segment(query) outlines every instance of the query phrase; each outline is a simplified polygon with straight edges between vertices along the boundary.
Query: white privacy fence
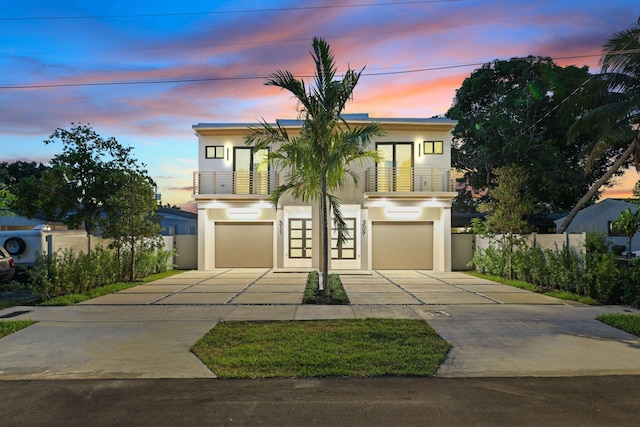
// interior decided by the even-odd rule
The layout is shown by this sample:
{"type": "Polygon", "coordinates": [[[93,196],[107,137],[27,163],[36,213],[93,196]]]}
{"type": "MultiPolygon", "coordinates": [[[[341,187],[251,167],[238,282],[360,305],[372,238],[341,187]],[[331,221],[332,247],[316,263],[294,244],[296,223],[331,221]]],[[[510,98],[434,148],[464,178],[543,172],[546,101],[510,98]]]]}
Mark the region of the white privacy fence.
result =
{"type": "MultiPolygon", "coordinates": [[[[451,246],[452,258],[452,270],[469,270],[473,268],[467,265],[472,259],[476,249],[486,249],[489,245],[491,239],[472,234],[452,234],[452,242],[451,246]]],[[[526,240],[530,246],[551,250],[560,249],[567,246],[579,252],[584,249],[584,244],[586,237],[586,233],[541,234],[533,233],[526,236],[526,240]]]]}
{"type": "MultiPolygon", "coordinates": [[[[525,236],[525,238],[530,247],[535,247],[545,249],[555,250],[556,248],[561,249],[566,246],[578,251],[583,250],[586,237],[586,233],[573,233],[551,234],[544,234],[532,233],[525,236]]],[[[480,249],[486,249],[489,245],[491,239],[477,235],[476,236],[476,247],[480,249]]],[[[499,239],[498,235],[492,240],[499,239]]]]}
{"type": "MultiPolygon", "coordinates": [[[[8,239],[12,242],[14,250],[11,254],[15,261],[16,265],[32,266],[36,260],[36,254],[48,254],[71,249],[75,253],[86,253],[100,246],[107,248],[111,240],[95,236],[89,236],[82,230],[47,231],[39,230],[19,230],[17,231],[0,231],[0,245],[5,245],[8,239]]],[[[176,235],[174,236],[163,236],[164,248],[170,251],[175,251],[174,255],[168,260],[169,265],[179,269],[197,269],[197,235],[176,235]]]]}

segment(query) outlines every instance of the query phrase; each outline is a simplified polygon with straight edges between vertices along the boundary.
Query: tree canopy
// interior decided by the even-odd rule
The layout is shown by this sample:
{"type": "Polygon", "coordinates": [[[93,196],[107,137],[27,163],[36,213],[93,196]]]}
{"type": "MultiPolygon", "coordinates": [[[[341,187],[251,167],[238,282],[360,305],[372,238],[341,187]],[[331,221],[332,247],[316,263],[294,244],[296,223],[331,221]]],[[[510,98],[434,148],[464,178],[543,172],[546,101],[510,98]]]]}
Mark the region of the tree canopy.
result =
{"type": "Polygon", "coordinates": [[[558,231],[563,233],[580,209],[596,197],[601,187],[608,184],[612,177],[633,158],[637,170],[640,170],[640,17],[637,23],[630,28],[616,34],[605,43],[601,60],[602,72],[596,79],[602,84],[594,90],[583,91],[577,94],[572,101],[582,112],[569,130],[569,140],[574,141],[582,138],[586,135],[590,135],[589,158],[585,168],[589,171],[593,164],[607,160],[612,164],[599,180],[595,181],[581,199],[576,202],[558,231]]]}
{"type": "Polygon", "coordinates": [[[104,139],[88,125],[72,123],[71,129],[57,128],[44,144],[62,143],[62,152],[54,156],[49,167],[44,169],[42,173],[22,178],[11,187],[16,197],[15,207],[20,214],[30,217],[38,213],[63,222],[70,228],[78,228],[82,226],[89,234],[94,231],[98,214],[109,197],[118,190],[123,174],[135,172],[146,176],[146,169],[132,155],[132,148],[122,146],[114,137],[104,139]]]}
{"type": "MultiPolygon", "coordinates": [[[[579,113],[562,108],[563,104],[572,93],[582,87],[590,77],[587,68],[565,67],[558,66],[549,58],[529,56],[525,58],[516,58],[488,63],[473,72],[457,91],[454,103],[446,116],[459,121],[453,131],[452,165],[464,172],[464,181],[476,192],[482,193],[491,188],[496,168],[514,165],[524,167],[528,171],[527,191],[542,211],[566,210],[573,206],[577,199],[602,172],[608,164],[606,158],[597,162],[589,175],[583,172],[586,160],[585,149],[589,142],[588,134],[567,144],[567,131],[579,113]]],[[[458,203],[464,198],[465,194],[461,194],[458,203]]]]}

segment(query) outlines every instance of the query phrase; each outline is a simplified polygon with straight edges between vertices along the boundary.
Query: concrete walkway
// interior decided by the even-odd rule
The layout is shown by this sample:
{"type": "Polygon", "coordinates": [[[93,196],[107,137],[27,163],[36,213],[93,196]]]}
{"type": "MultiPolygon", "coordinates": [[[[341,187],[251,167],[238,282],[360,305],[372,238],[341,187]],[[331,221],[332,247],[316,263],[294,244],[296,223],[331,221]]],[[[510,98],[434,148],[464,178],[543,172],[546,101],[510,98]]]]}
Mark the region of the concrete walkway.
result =
{"type": "Polygon", "coordinates": [[[350,306],[324,306],[300,305],[307,273],[286,273],[263,269],[226,269],[205,272],[191,271],[68,307],[15,307],[0,311],[0,318],[33,319],[39,323],[0,340],[0,379],[169,378],[210,378],[215,377],[188,349],[220,320],[296,320],[373,317],[425,319],[454,347],[437,375],[447,377],[560,376],[623,374],[640,375],[640,338],[618,331],[593,319],[601,312],[640,312],[623,307],[591,307],[566,302],[458,273],[436,273],[429,271],[378,271],[367,274],[343,274],[341,278],[351,300],[350,306]]]}

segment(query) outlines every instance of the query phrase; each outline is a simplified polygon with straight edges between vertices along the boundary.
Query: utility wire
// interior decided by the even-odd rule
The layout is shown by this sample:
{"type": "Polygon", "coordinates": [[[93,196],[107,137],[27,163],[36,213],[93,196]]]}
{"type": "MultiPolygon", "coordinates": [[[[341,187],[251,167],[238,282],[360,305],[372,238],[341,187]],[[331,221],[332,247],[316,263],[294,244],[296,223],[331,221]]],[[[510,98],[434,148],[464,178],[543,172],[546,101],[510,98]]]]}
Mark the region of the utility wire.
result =
{"type": "MultiPolygon", "coordinates": [[[[253,80],[265,80],[267,76],[255,75],[251,76],[208,77],[183,78],[148,80],[111,81],[99,82],[67,83],[52,83],[4,85],[0,85],[0,90],[21,89],[38,89],[70,87],[108,86],[125,85],[141,85],[164,84],[189,83],[199,82],[216,81],[253,80]]],[[[470,63],[433,67],[427,67],[409,70],[362,73],[362,77],[371,77],[417,73],[442,70],[461,68],[484,65],[489,62],[474,62],[470,63]]],[[[595,57],[600,56],[600,54],[593,54],[589,55],[581,55],[551,58],[555,60],[595,57]]],[[[312,78],[312,74],[296,74],[295,77],[300,78],[312,78]]]]}
{"type": "Polygon", "coordinates": [[[421,1],[384,2],[378,3],[367,3],[344,5],[301,6],[294,7],[254,9],[189,12],[163,13],[141,14],[105,15],[81,16],[51,16],[29,17],[0,17],[0,21],[20,21],[43,20],[64,20],[87,19],[137,18],[162,17],[185,16],[211,15],[272,12],[280,12],[306,10],[314,10],[344,8],[358,8],[367,7],[390,6],[441,3],[459,2],[465,0],[425,0],[421,1]]]}

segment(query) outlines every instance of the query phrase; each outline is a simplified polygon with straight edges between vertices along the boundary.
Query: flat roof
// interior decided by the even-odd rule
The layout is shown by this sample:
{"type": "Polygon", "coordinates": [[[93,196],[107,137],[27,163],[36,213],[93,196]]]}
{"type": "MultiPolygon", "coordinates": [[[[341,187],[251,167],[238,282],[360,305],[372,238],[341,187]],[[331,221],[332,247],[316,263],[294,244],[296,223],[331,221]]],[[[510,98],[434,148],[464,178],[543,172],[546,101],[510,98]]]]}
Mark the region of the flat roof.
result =
{"type": "MultiPolygon", "coordinates": [[[[376,122],[382,124],[388,123],[401,124],[434,124],[455,125],[458,121],[442,117],[420,118],[400,118],[370,117],[368,113],[359,113],[357,114],[343,114],[342,117],[346,122],[376,122]]],[[[259,125],[259,122],[247,123],[234,123],[228,122],[226,123],[199,123],[192,126],[193,130],[206,129],[221,129],[230,128],[228,129],[243,128],[259,125]]],[[[302,125],[302,120],[298,119],[276,119],[276,123],[268,123],[272,126],[279,125],[285,127],[298,127],[302,125]]]]}

